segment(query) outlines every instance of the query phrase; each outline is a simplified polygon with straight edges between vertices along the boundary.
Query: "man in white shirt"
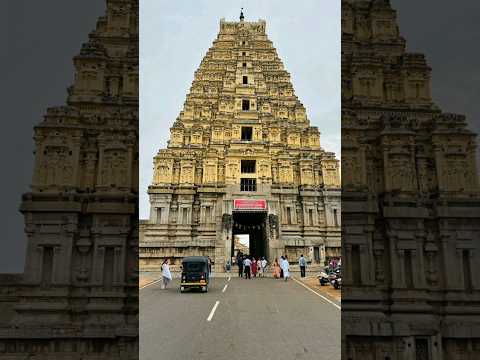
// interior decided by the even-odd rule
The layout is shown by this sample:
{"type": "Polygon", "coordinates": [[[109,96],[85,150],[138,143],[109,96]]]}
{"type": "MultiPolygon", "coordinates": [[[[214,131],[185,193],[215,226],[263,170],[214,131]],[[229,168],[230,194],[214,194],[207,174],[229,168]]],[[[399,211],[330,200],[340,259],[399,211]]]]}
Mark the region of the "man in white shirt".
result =
{"type": "Polygon", "coordinates": [[[289,263],[286,256],[281,258],[284,260],[282,262],[281,260],[280,266],[283,271],[283,275],[286,282],[289,277],[289,263]]]}
{"type": "Polygon", "coordinates": [[[245,274],[245,278],[248,279],[246,278],[250,279],[251,277],[251,270],[250,272],[252,262],[251,261],[248,257],[246,257],[243,262],[245,274]]]}
{"type": "Polygon", "coordinates": [[[266,272],[267,261],[264,256],[263,258],[262,256],[262,259],[260,263],[262,276],[264,276],[264,275],[266,272]]]}

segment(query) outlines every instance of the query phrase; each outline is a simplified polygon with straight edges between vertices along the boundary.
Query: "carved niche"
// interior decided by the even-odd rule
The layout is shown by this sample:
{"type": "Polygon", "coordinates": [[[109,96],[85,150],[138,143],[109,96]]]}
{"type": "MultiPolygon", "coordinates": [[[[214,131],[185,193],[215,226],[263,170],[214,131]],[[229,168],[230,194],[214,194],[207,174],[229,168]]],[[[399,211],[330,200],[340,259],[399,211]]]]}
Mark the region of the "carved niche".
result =
{"type": "Polygon", "coordinates": [[[186,160],[182,160],[181,162],[180,179],[180,183],[183,184],[193,184],[194,182],[194,175],[195,169],[194,165],[192,161],[186,160]]]}
{"type": "Polygon", "coordinates": [[[105,186],[116,187],[124,187],[128,186],[128,169],[129,163],[128,158],[128,154],[125,148],[118,146],[107,148],[103,151],[102,158],[101,180],[101,184],[105,186]]]}
{"type": "Polygon", "coordinates": [[[154,183],[157,184],[168,184],[172,183],[173,169],[173,165],[174,159],[169,159],[161,158],[156,160],[155,170],[154,175],[154,183]]]}
{"type": "Polygon", "coordinates": [[[205,184],[210,184],[215,183],[217,182],[218,168],[218,163],[217,159],[205,159],[203,166],[203,181],[201,181],[205,184]]]}
{"type": "Polygon", "coordinates": [[[281,160],[283,161],[279,161],[279,182],[282,183],[288,184],[293,183],[293,170],[291,162],[287,160],[281,160]]]}

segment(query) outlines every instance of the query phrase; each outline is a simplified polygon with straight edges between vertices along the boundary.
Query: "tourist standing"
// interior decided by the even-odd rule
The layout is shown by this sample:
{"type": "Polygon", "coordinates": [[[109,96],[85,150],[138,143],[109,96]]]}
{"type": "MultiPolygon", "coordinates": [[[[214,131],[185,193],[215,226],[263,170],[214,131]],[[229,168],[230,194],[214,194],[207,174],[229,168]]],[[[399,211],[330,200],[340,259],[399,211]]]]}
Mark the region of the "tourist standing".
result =
{"type": "Polygon", "coordinates": [[[266,272],[267,263],[267,259],[266,261],[265,257],[262,257],[261,261],[260,262],[260,266],[262,274],[262,278],[266,272]]]}
{"type": "Polygon", "coordinates": [[[279,263],[280,267],[280,278],[283,278],[284,277],[283,268],[282,264],[285,258],[284,256],[281,256],[279,263]]]}
{"type": "Polygon", "coordinates": [[[299,259],[299,268],[300,266],[301,277],[305,277],[306,269],[306,260],[302,254],[299,259]]]}
{"type": "Polygon", "coordinates": [[[283,276],[286,282],[289,277],[290,277],[289,270],[289,263],[286,256],[283,258],[283,260],[280,265],[283,271],[283,276]]]}
{"type": "Polygon", "coordinates": [[[161,266],[162,272],[162,278],[161,289],[166,289],[168,284],[169,284],[172,279],[172,276],[169,267],[169,259],[165,259],[161,266]]]}
{"type": "Polygon", "coordinates": [[[276,259],[275,257],[273,269],[273,274],[274,278],[280,278],[281,270],[277,257],[276,259]]]}
{"type": "Polygon", "coordinates": [[[254,256],[252,259],[251,270],[253,277],[256,277],[257,273],[257,261],[254,256]]]}
{"type": "Polygon", "coordinates": [[[243,262],[244,260],[241,252],[240,251],[237,255],[238,274],[239,277],[243,277],[244,268],[243,267],[243,262]]]}
{"type": "Polygon", "coordinates": [[[250,269],[252,264],[252,261],[247,257],[246,256],[243,262],[245,275],[245,279],[251,279],[251,273],[250,269]]]}
{"type": "Polygon", "coordinates": [[[212,270],[212,262],[210,257],[208,255],[207,259],[208,257],[208,265],[209,275],[211,274],[212,270]]]}

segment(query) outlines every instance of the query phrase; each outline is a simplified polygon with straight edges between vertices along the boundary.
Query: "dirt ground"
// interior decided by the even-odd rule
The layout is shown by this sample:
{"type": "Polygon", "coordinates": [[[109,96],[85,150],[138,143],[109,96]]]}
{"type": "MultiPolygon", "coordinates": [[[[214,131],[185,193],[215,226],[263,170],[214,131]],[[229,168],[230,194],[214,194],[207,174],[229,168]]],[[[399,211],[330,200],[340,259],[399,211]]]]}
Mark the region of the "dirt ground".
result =
{"type": "Polygon", "coordinates": [[[336,301],[341,301],[341,289],[337,290],[332,287],[334,286],[329,285],[321,286],[316,276],[308,276],[304,278],[296,277],[299,281],[300,280],[306,284],[323,295],[336,301]]]}
{"type": "Polygon", "coordinates": [[[160,276],[157,274],[153,274],[143,275],[143,273],[140,277],[139,282],[139,288],[141,288],[150,283],[159,279],[160,279],[160,276]]]}

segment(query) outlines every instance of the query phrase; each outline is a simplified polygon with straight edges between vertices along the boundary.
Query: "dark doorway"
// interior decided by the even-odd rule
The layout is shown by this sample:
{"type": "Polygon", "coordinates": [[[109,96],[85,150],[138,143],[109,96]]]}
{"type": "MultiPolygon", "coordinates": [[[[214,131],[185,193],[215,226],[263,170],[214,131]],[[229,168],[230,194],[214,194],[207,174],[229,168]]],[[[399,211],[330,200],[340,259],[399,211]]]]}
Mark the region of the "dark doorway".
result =
{"type": "MultiPolygon", "coordinates": [[[[268,259],[268,249],[266,231],[266,226],[267,212],[245,212],[233,211],[233,222],[232,239],[234,239],[235,235],[248,234],[249,238],[249,254],[254,257],[257,258],[264,256],[268,259]]],[[[234,243],[232,240],[232,245],[231,254],[234,254],[234,243]]]]}

